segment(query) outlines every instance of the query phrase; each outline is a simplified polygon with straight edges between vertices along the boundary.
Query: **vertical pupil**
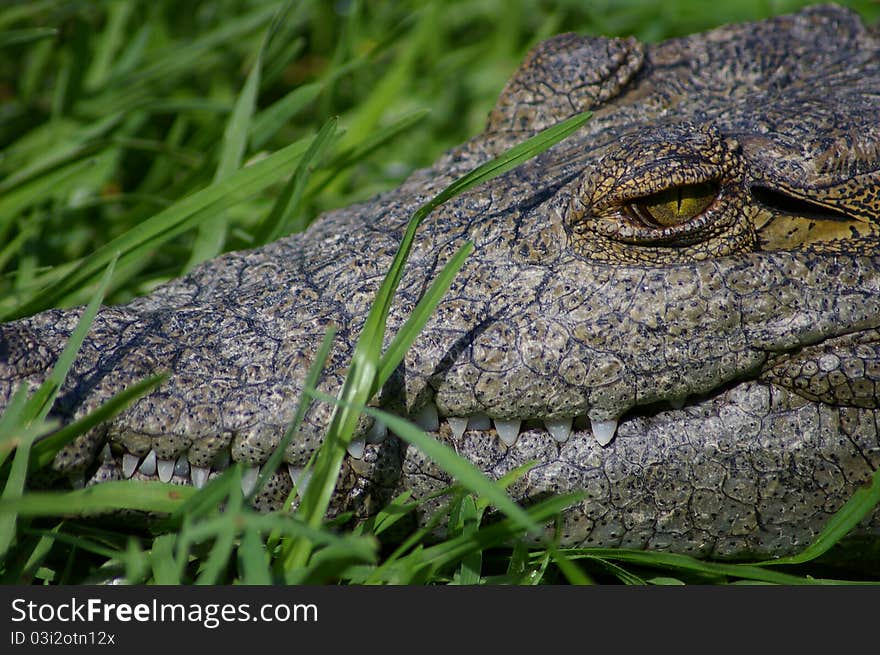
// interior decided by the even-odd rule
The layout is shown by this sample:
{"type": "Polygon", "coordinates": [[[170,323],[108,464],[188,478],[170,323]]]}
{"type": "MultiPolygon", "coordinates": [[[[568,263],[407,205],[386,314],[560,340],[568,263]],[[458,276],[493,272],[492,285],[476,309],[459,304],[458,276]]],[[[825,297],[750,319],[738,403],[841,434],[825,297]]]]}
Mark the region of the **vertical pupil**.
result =
{"type": "Polygon", "coordinates": [[[711,203],[717,194],[718,187],[717,183],[711,182],[674,187],[643,198],[632,204],[636,216],[651,227],[672,227],[688,221],[703,212],[711,203]]]}

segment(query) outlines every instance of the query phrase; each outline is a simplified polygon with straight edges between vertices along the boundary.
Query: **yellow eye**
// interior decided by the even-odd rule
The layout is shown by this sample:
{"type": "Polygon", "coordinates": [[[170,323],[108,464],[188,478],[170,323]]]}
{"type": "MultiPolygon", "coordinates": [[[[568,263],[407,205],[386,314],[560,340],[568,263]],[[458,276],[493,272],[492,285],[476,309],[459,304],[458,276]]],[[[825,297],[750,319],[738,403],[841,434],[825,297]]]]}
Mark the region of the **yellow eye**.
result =
{"type": "Polygon", "coordinates": [[[713,201],[717,195],[719,188],[717,182],[707,182],[697,184],[674,187],[649,196],[642,197],[630,203],[629,207],[634,216],[649,227],[662,228],[680,225],[692,219],[702,213],[713,201]]]}

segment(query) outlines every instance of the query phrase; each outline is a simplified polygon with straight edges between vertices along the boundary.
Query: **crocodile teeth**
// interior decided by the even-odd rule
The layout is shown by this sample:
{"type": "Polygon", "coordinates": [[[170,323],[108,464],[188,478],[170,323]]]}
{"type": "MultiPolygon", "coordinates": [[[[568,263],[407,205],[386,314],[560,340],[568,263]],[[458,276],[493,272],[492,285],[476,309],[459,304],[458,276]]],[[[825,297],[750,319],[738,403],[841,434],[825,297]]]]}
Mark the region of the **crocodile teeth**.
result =
{"type": "Polygon", "coordinates": [[[494,419],[494,423],[496,431],[499,437],[507,446],[511,446],[515,443],[520,431],[521,424],[521,420],[506,420],[494,419]]]}
{"type": "Polygon", "coordinates": [[[468,419],[461,417],[447,417],[446,419],[454,436],[459,439],[463,436],[468,424],[468,419]]]}
{"type": "Polygon", "coordinates": [[[563,443],[567,441],[571,433],[572,422],[572,418],[563,418],[565,419],[553,420],[544,419],[544,423],[547,430],[554,439],[558,442],[563,443]]]}
{"type": "Polygon", "coordinates": [[[140,461],[138,457],[127,452],[123,454],[122,463],[122,470],[124,478],[131,478],[137,468],[140,461]]]}
{"type": "Polygon", "coordinates": [[[480,413],[469,417],[468,424],[468,429],[473,430],[487,431],[492,428],[491,419],[485,413],[480,413]]]}
{"type": "Polygon", "coordinates": [[[291,479],[297,490],[297,494],[302,497],[311,478],[312,472],[310,469],[299,467],[289,464],[288,469],[291,479]]]}
{"type": "Polygon", "coordinates": [[[193,485],[197,488],[202,488],[206,483],[210,472],[210,468],[203,467],[191,466],[190,468],[193,485]]]}
{"type": "Polygon", "coordinates": [[[111,462],[113,458],[112,455],[109,442],[103,446],[100,457],[103,462],[111,462]]]}
{"type": "Polygon", "coordinates": [[[141,473],[148,476],[152,476],[156,474],[157,468],[157,457],[155,451],[151,450],[140,464],[139,471],[141,473]]]}
{"type": "Polygon", "coordinates": [[[350,456],[356,459],[362,459],[365,449],[365,441],[364,437],[355,437],[348,443],[347,450],[350,456]]]}
{"type": "Polygon", "coordinates": [[[366,434],[366,443],[373,444],[382,443],[387,436],[388,430],[386,425],[381,421],[376,419],[366,434]]]}
{"type": "Polygon", "coordinates": [[[595,421],[591,419],[591,429],[594,436],[601,446],[605,446],[611,442],[615,435],[618,424],[618,420],[595,421]]]}
{"type": "Polygon", "coordinates": [[[425,431],[434,432],[439,430],[439,417],[435,403],[429,402],[421,408],[414,418],[414,422],[425,431]]]}
{"type": "Polygon", "coordinates": [[[175,461],[170,459],[157,459],[157,470],[160,481],[169,483],[174,473],[175,461]]]}
{"type": "Polygon", "coordinates": [[[254,489],[256,485],[258,474],[259,476],[259,467],[253,466],[249,467],[246,467],[242,475],[241,482],[241,488],[244,495],[250,494],[254,489]]]}
{"type": "Polygon", "coordinates": [[[185,455],[180,455],[176,461],[174,467],[174,474],[183,477],[187,477],[190,473],[190,465],[185,455]]]}

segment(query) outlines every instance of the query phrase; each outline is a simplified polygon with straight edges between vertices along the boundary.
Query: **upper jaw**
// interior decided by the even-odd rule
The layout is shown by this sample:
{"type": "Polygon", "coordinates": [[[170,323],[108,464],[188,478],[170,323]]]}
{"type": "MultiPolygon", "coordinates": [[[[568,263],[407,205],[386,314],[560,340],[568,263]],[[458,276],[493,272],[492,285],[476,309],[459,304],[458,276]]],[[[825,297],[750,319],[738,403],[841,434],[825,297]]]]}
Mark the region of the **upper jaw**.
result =
{"type": "Polygon", "coordinates": [[[407,361],[407,371],[412,377],[408,407],[417,409],[425,397],[432,397],[442,416],[461,418],[479,414],[506,421],[586,419],[593,423],[615,421],[636,407],[710,393],[731,381],[756,378],[769,358],[841,335],[880,327],[880,259],[871,255],[796,251],[759,253],[664,268],[607,266],[568,260],[551,269],[528,267],[499,271],[499,277],[509,280],[488,303],[486,322],[472,321],[480,327],[455,336],[457,355],[451,365],[446,358],[448,342],[428,339],[415,347],[419,352],[407,361]]]}
{"type": "MultiPolygon", "coordinates": [[[[404,361],[402,387],[379,397],[378,404],[412,416],[433,416],[426,403],[431,401],[454,435],[461,434],[464,419],[484,415],[492,419],[500,441],[513,444],[519,432],[538,426],[558,443],[575,434],[604,445],[614,436],[617,423],[635,409],[658,404],[672,408],[688,397],[708,395],[732,382],[758,377],[769,358],[844,334],[880,326],[880,264],[876,256],[840,255],[811,256],[777,251],[667,268],[605,266],[573,261],[561,263],[549,276],[545,268],[516,266],[497,272],[508,279],[471,319],[471,323],[449,325],[444,303],[461,304],[462,298],[448,297],[404,361]]],[[[236,414],[200,410],[231,381],[216,380],[217,367],[206,368],[198,377],[190,368],[199,362],[188,359],[186,374],[171,377],[170,388],[141,402],[109,426],[108,438],[142,460],[152,449],[167,475],[170,463],[186,453],[190,466],[210,468],[216,455],[231,451],[232,460],[259,467],[278,443],[296,403],[299,382],[285,376],[260,381],[260,398],[247,401],[255,412],[245,413],[239,400],[245,387],[231,397],[236,414]],[[205,402],[178,406],[163,403],[163,398],[186,397],[196,390],[205,402]]],[[[321,440],[330,409],[322,404],[309,414],[301,436],[284,459],[296,468],[304,466],[321,440]]],[[[99,435],[59,464],[62,469],[83,468],[83,453],[95,455],[105,437],[99,435]]],[[[323,391],[333,394],[341,382],[347,355],[342,351],[336,354],[323,391]]],[[[367,441],[367,426],[355,439],[367,441]]],[[[271,356],[263,368],[271,370],[271,356]]]]}

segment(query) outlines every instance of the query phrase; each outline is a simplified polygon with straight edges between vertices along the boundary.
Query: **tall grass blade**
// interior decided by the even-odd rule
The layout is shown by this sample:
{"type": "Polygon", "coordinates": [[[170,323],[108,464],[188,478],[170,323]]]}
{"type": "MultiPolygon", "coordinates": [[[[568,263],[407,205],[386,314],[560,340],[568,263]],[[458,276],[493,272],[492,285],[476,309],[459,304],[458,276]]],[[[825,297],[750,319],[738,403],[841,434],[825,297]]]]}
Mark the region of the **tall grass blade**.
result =
{"type": "Polygon", "coordinates": [[[177,534],[166,534],[157,536],[153,541],[149,559],[152,570],[153,578],[152,583],[159,585],[181,585],[183,567],[174,554],[177,540],[177,534]]]}
{"type": "Polygon", "coordinates": [[[762,566],[786,564],[802,564],[810,561],[826,553],[854,528],[877,507],[880,506],[880,469],[872,475],[871,482],[859,488],[852,496],[830,519],[812,544],[796,555],[758,562],[755,566],[762,566]]]}
{"type": "Polygon", "coordinates": [[[99,309],[110,283],[116,263],[117,257],[113,256],[108,265],[95,293],[83,312],[63,351],[59,356],[49,375],[29,400],[22,412],[22,419],[26,424],[36,421],[42,421],[48,413],[62,384],[68,373],[99,309]]]}
{"type": "Polygon", "coordinates": [[[237,553],[241,575],[242,584],[251,585],[268,585],[272,583],[272,577],[269,562],[264,543],[259,532],[252,527],[247,527],[243,531],[237,553]]]}
{"type": "Polygon", "coordinates": [[[283,178],[304,153],[308,145],[303,141],[297,141],[249,167],[238,170],[222,182],[213,184],[179,201],[99,248],[51,286],[43,289],[32,298],[16,309],[0,316],[0,320],[29,315],[56,304],[66,296],[89,283],[95,274],[116,257],[122,258],[140,248],[156,248],[209,216],[210,212],[232,205],[258,192],[283,178]]]}
{"type": "Polygon", "coordinates": [[[383,422],[391,432],[416,447],[438,466],[454,478],[456,482],[473,493],[486,499],[518,525],[522,529],[534,535],[540,534],[541,527],[531,519],[528,513],[515,503],[501,486],[491,480],[471,462],[458,454],[451,448],[431,437],[408,421],[395,415],[365,406],[362,411],[383,422]]]}
{"type": "MultiPolygon", "coordinates": [[[[260,81],[263,51],[266,41],[264,40],[255,62],[237,99],[232,112],[228,118],[223,134],[218,165],[214,177],[214,183],[222,182],[240,168],[246,150],[249,131],[256,104],[260,81]]],[[[225,210],[218,210],[213,217],[200,224],[190,258],[184,270],[189,271],[201,262],[214,257],[221,252],[226,239],[227,225],[227,216],[225,210]]]]}
{"type": "Polygon", "coordinates": [[[402,361],[406,353],[432,315],[434,310],[448,290],[467,258],[473,251],[474,247],[472,243],[467,242],[457,251],[433,281],[397,333],[381,358],[377,372],[375,386],[379,390],[387,381],[402,361]]]}
{"type": "MultiPolygon", "coordinates": [[[[250,498],[254,497],[260,493],[268,481],[281,465],[284,454],[302,422],[313,400],[303,393],[299,399],[293,418],[271,456],[263,466],[250,498]]],[[[336,333],[335,329],[332,325],[326,333],[304,380],[304,388],[309,389],[316,387],[322,370],[330,353],[336,333]]]]}
{"type": "MultiPolygon", "coordinates": [[[[459,568],[458,581],[459,585],[477,585],[481,583],[482,556],[481,550],[475,550],[464,557],[459,568]]],[[[460,516],[460,527],[462,536],[471,536],[475,534],[479,526],[483,513],[479,512],[472,496],[466,495],[462,498],[460,516]]]]}
{"type": "Polygon", "coordinates": [[[159,374],[148,378],[133,385],[116,394],[99,407],[83,417],[62,427],[50,435],[33,445],[30,470],[35,470],[48,465],[53,459],[58,450],[78,436],[115,416],[137,399],[145,395],[158,386],[168,378],[168,374],[159,374]]]}
{"type": "Polygon", "coordinates": [[[30,491],[20,498],[0,499],[0,515],[9,512],[16,512],[22,516],[90,516],[123,509],[157,513],[171,513],[178,509],[184,501],[196,494],[197,490],[192,487],[153,482],[127,480],[123,481],[110,481],[80,489],[62,493],[30,491]]]}
{"type": "Polygon", "coordinates": [[[833,584],[839,582],[816,578],[804,578],[800,576],[786,574],[760,566],[745,564],[722,563],[700,560],[681,554],[621,549],[560,549],[571,559],[577,559],[581,557],[598,558],[610,561],[632,563],[648,567],[674,570],[708,576],[722,576],[736,580],[744,580],[777,584],[833,584]]]}
{"type": "MultiPolygon", "coordinates": [[[[387,317],[418,227],[427,215],[439,206],[455,196],[510,170],[516,166],[546,150],[581,127],[590,115],[581,114],[543,131],[455,181],[415,212],[408,224],[398,250],[378,292],[356,344],[348,374],[340,392],[341,402],[335,408],[325,442],[317,455],[314,476],[297,511],[309,525],[317,526],[321,522],[336,483],[345,448],[353,433],[360,412],[354,408],[363,407],[376,390],[376,377],[379,367],[387,317]]],[[[309,544],[300,541],[292,555],[291,566],[304,566],[311,551],[309,544]]],[[[514,505],[513,512],[520,510],[514,505]]]]}
{"type": "Polygon", "coordinates": [[[296,213],[300,206],[305,187],[309,180],[313,169],[319,165],[335,133],[338,120],[333,118],[328,120],[314,138],[298,164],[295,172],[276,201],[271,211],[257,231],[254,239],[257,244],[269,243],[289,233],[303,231],[307,225],[304,219],[296,220],[296,213]]]}
{"type": "Polygon", "coordinates": [[[0,31],[0,48],[11,46],[54,37],[58,34],[59,30],[55,28],[32,28],[30,29],[12,30],[0,31]]]}

